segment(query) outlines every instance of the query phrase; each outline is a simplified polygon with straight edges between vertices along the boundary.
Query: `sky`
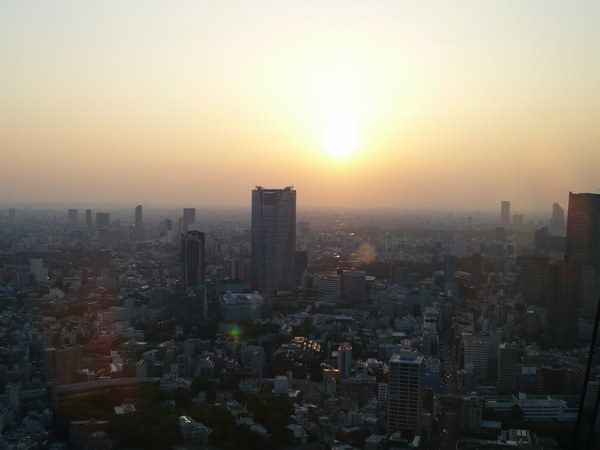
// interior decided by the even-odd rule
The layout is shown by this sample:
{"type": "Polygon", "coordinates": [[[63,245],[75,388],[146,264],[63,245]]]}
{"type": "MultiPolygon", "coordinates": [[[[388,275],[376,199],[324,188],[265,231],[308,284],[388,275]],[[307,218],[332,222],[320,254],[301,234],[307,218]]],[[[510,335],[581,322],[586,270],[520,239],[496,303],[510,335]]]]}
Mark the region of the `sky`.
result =
{"type": "Polygon", "coordinates": [[[600,144],[600,2],[575,0],[442,1],[202,1],[104,0],[99,2],[0,0],[0,203],[47,202],[114,202],[203,207],[250,207],[251,190],[257,185],[271,188],[292,185],[298,190],[298,207],[499,210],[500,200],[510,200],[513,212],[548,209],[555,200],[566,206],[569,192],[599,192],[600,144]]]}

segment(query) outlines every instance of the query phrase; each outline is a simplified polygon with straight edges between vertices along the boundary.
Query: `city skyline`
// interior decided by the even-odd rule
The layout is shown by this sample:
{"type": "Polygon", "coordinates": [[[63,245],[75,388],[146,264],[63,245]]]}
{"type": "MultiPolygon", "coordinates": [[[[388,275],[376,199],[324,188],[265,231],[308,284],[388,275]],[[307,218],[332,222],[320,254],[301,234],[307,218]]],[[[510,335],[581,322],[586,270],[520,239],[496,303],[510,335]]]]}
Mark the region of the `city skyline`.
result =
{"type": "Polygon", "coordinates": [[[192,2],[170,7],[144,2],[80,5],[61,0],[50,4],[11,3],[0,6],[0,56],[5,64],[0,83],[0,146],[4,151],[0,203],[84,203],[170,204],[233,208],[248,207],[248,191],[253,185],[274,186],[294,185],[302,194],[302,207],[390,208],[428,210],[448,209],[495,210],[499,200],[510,199],[514,210],[545,210],[550,202],[566,205],[568,192],[599,192],[594,169],[600,162],[597,146],[600,58],[594,44],[600,40],[600,5],[581,1],[486,4],[428,2],[416,5],[385,2],[366,6],[334,1],[321,4],[285,5],[270,1],[209,4],[192,2]]]}

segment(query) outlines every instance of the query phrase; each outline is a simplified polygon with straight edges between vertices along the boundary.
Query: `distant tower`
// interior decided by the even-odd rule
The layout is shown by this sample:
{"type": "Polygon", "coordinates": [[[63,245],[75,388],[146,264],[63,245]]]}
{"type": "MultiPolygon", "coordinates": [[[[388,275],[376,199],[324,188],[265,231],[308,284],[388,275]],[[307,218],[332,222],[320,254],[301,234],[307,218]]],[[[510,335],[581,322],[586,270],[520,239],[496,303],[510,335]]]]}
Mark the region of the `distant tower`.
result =
{"type": "Polygon", "coordinates": [[[565,212],[563,208],[558,204],[560,203],[554,202],[552,209],[552,215],[550,223],[550,228],[552,232],[557,234],[564,233],[565,212]]]}
{"type": "Polygon", "coordinates": [[[502,226],[506,226],[510,225],[510,201],[502,201],[501,204],[501,218],[500,222],[502,226]]]}
{"type": "Polygon", "coordinates": [[[352,364],[352,346],[349,344],[343,344],[338,347],[338,366],[339,374],[341,379],[346,379],[350,377],[350,375],[352,364]]]}
{"type": "Polygon", "coordinates": [[[99,212],[97,213],[96,214],[96,229],[99,230],[106,230],[109,228],[110,224],[110,213],[105,213],[99,212]]]}
{"type": "Polygon", "coordinates": [[[283,189],[268,189],[258,186],[252,192],[252,288],[264,291],[290,290],[294,285],[295,258],[296,242],[296,192],[291,186],[283,189]]]}
{"type": "Polygon", "coordinates": [[[198,231],[189,231],[181,236],[181,287],[184,294],[190,289],[194,289],[204,284],[205,272],[205,234],[198,231]]]}
{"type": "Polygon", "coordinates": [[[86,209],[85,212],[85,225],[87,229],[91,229],[92,227],[92,210],[90,209],[86,209]]]}
{"type": "Polygon", "coordinates": [[[135,229],[139,231],[143,230],[143,209],[142,205],[137,205],[135,209],[135,229]]]}
{"type": "Polygon", "coordinates": [[[76,229],[78,226],[78,210],[76,209],[69,209],[68,212],[68,228],[72,229],[76,229]]]}
{"type": "Polygon", "coordinates": [[[423,356],[414,352],[401,352],[392,356],[389,362],[388,389],[388,435],[397,431],[407,430],[419,432],[421,430],[422,396],[425,368],[425,360],[423,356]]]}
{"type": "Polygon", "coordinates": [[[181,233],[185,233],[193,229],[194,231],[195,225],[191,226],[196,222],[196,208],[183,208],[183,215],[181,225],[181,233]]]}
{"type": "Polygon", "coordinates": [[[513,217],[513,226],[518,227],[522,227],[524,223],[524,216],[521,214],[514,214],[513,217]]]}

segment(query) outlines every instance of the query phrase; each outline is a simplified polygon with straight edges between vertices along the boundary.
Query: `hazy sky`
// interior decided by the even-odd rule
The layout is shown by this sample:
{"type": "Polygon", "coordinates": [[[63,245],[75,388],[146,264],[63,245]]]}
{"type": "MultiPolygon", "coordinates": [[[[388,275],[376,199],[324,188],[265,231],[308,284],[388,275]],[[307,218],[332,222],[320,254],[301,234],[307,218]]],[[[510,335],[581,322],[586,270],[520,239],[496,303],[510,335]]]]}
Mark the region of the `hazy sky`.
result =
{"type": "Polygon", "coordinates": [[[0,202],[113,202],[221,207],[250,206],[250,191],[256,184],[270,187],[296,186],[299,206],[499,209],[500,200],[511,199],[514,212],[531,208],[550,210],[552,200],[566,205],[568,192],[597,192],[600,187],[600,1],[347,1],[122,1],[0,1],[0,202]]]}

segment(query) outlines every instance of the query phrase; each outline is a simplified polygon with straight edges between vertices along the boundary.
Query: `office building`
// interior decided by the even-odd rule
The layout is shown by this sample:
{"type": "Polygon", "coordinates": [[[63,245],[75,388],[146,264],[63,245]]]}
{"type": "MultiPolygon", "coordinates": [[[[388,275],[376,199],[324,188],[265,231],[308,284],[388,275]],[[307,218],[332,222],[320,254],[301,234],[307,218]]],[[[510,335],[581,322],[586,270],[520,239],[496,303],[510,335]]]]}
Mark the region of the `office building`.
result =
{"type": "Polygon", "coordinates": [[[502,201],[501,204],[501,218],[500,222],[502,226],[506,226],[510,225],[510,201],[502,201]]]}
{"type": "Polygon", "coordinates": [[[469,339],[464,341],[464,367],[467,369],[471,369],[480,378],[487,378],[488,374],[489,343],[485,340],[481,340],[474,338],[476,339],[469,339]]]}
{"type": "Polygon", "coordinates": [[[52,383],[56,386],[72,383],[75,373],[80,367],[81,351],[79,345],[73,347],[49,348],[44,351],[44,370],[46,381],[52,383]]]}
{"type": "Polygon", "coordinates": [[[341,379],[348,379],[350,376],[352,365],[352,346],[347,343],[338,346],[338,366],[339,374],[341,379]]]}
{"type": "Polygon", "coordinates": [[[600,291],[600,194],[582,193],[577,195],[570,191],[567,222],[566,249],[566,260],[570,266],[576,269],[579,292],[578,304],[586,314],[595,314],[600,291]]]}
{"type": "Polygon", "coordinates": [[[522,227],[524,223],[524,216],[521,214],[514,214],[513,217],[513,226],[516,227],[522,227]]]}
{"type": "Polygon", "coordinates": [[[76,229],[78,226],[78,210],[76,209],[69,209],[68,212],[68,216],[67,225],[69,229],[76,229]]]}
{"type": "Polygon", "coordinates": [[[183,216],[181,222],[181,232],[186,233],[189,231],[195,230],[196,224],[195,226],[196,220],[196,208],[183,208],[183,216]]]}
{"type": "Polygon", "coordinates": [[[142,205],[137,205],[135,208],[135,229],[141,231],[143,228],[143,209],[142,205]]]}
{"type": "Polygon", "coordinates": [[[553,233],[559,234],[564,233],[565,213],[564,209],[558,204],[560,203],[554,202],[552,209],[552,215],[550,223],[550,228],[553,233]]]}
{"type": "Polygon", "coordinates": [[[5,386],[5,397],[6,401],[10,407],[13,411],[17,422],[21,419],[22,407],[22,399],[21,384],[18,382],[11,382],[5,386]]]}
{"type": "Polygon", "coordinates": [[[345,270],[342,274],[342,288],[345,300],[354,303],[362,301],[366,295],[366,274],[364,271],[350,270],[345,270]]]}
{"type": "Polygon", "coordinates": [[[319,281],[318,294],[319,301],[327,303],[336,303],[340,302],[341,294],[341,277],[338,275],[331,274],[333,275],[329,275],[321,277],[319,281]]]}
{"type": "Polygon", "coordinates": [[[518,389],[518,383],[519,369],[518,360],[519,354],[518,349],[516,346],[506,343],[504,343],[499,346],[498,353],[498,361],[497,384],[498,390],[502,393],[515,393],[518,389]]]}
{"type": "Polygon", "coordinates": [[[90,209],[86,209],[85,212],[85,226],[87,229],[91,229],[92,227],[92,210],[90,209]]]}
{"type": "Polygon", "coordinates": [[[400,352],[392,356],[389,362],[388,389],[388,434],[400,431],[410,431],[419,432],[421,428],[422,394],[425,369],[425,360],[423,356],[413,352],[400,352]]]}
{"type": "Polygon", "coordinates": [[[205,274],[205,234],[198,231],[189,231],[181,235],[180,245],[181,259],[181,284],[182,292],[185,293],[190,289],[195,289],[204,284],[205,274]]]}
{"type": "Polygon", "coordinates": [[[548,310],[547,333],[548,341],[549,345],[561,348],[571,348],[575,345],[578,332],[578,315],[581,298],[581,285],[580,280],[581,268],[563,263],[558,263],[549,265],[547,305],[548,310]]]}
{"type": "Polygon", "coordinates": [[[110,213],[107,213],[100,212],[96,213],[96,230],[106,230],[109,228],[110,224],[110,213]]]}
{"type": "Polygon", "coordinates": [[[290,290],[294,285],[296,238],[296,192],[291,186],[283,189],[268,189],[258,186],[252,192],[252,234],[251,238],[252,252],[252,288],[267,292],[274,292],[282,290],[290,290]]]}
{"type": "Polygon", "coordinates": [[[516,257],[516,290],[518,294],[521,294],[528,304],[544,305],[546,297],[548,273],[550,262],[548,256],[534,255],[520,255],[516,257]]]}
{"type": "Polygon", "coordinates": [[[600,194],[575,194],[570,191],[567,224],[567,238],[566,243],[567,261],[571,264],[593,267],[596,271],[600,271],[600,194]]]}

